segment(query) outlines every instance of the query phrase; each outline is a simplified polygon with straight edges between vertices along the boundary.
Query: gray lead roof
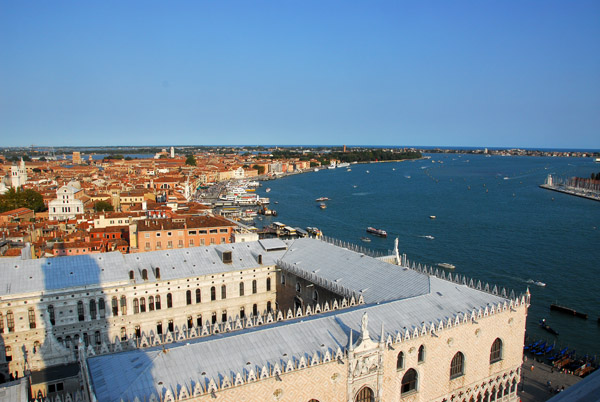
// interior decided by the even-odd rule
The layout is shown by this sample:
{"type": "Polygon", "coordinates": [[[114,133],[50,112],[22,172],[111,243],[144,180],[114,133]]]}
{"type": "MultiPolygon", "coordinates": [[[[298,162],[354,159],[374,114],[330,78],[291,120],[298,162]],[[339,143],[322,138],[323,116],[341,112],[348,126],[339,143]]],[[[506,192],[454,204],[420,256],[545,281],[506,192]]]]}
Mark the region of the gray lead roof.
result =
{"type": "Polygon", "coordinates": [[[369,315],[369,331],[374,341],[379,341],[382,322],[386,334],[393,334],[434,322],[434,324],[460,313],[466,313],[473,309],[497,303],[506,299],[433,277],[431,281],[431,292],[420,296],[378,304],[356,306],[350,309],[286,321],[225,334],[220,334],[167,346],[164,353],[161,347],[142,349],[117,354],[92,357],[88,362],[94,390],[98,400],[107,401],[133,400],[136,396],[142,400],[158,390],[167,389],[177,390],[178,385],[200,382],[204,387],[211,378],[218,380],[221,376],[228,375],[232,382],[236,373],[247,374],[252,368],[258,375],[263,366],[272,367],[277,363],[283,367],[292,357],[296,362],[303,356],[309,360],[316,351],[321,356],[328,350],[332,353],[339,347],[343,349],[348,346],[351,329],[355,341],[360,329],[361,317],[367,310],[369,315]]]}
{"type": "MultiPolygon", "coordinates": [[[[84,287],[93,288],[98,286],[124,283],[143,283],[142,270],[146,268],[149,282],[156,281],[155,268],[160,267],[160,280],[170,280],[235,271],[259,267],[257,255],[263,255],[263,266],[274,265],[276,260],[282,256],[285,250],[267,252],[258,241],[213,246],[149,252],[124,255],[118,252],[26,260],[15,258],[0,259],[0,297],[15,296],[29,293],[55,291],[84,287]],[[221,254],[223,250],[232,250],[232,263],[223,264],[221,254]],[[129,279],[129,271],[134,271],[134,282],[129,279]]],[[[276,245],[286,245],[280,240],[276,245]]]]}
{"type": "MultiPolygon", "coordinates": [[[[429,276],[369,257],[363,254],[333,245],[329,243],[308,238],[296,240],[289,245],[288,250],[281,260],[292,267],[310,275],[314,275],[361,294],[366,304],[412,297],[429,293],[430,289],[429,276]]],[[[282,269],[286,270],[284,265],[282,269]]]]}

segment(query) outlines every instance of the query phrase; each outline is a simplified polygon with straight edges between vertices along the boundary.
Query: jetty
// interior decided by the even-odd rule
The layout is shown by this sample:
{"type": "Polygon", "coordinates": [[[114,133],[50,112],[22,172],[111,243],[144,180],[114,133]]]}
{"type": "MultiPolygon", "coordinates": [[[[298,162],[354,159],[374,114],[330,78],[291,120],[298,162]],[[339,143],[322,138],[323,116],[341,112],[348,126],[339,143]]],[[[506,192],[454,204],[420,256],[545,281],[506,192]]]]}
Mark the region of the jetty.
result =
{"type": "Polygon", "coordinates": [[[583,313],[567,307],[558,305],[556,304],[552,304],[551,303],[550,308],[552,311],[556,311],[581,318],[586,319],[588,319],[588,314],[583,313]]]}

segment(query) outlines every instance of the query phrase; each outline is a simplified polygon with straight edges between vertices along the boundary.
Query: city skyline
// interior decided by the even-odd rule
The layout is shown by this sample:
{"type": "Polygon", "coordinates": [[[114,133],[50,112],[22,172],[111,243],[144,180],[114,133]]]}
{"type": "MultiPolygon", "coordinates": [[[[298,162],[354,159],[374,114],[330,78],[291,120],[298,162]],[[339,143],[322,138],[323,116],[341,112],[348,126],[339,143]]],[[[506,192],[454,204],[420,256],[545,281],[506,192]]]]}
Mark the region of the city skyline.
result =
{"type": "Polygon", "coordinates": [[[307,2],[298,4],[232,2],[224,4],[178,2],[167,5],[156,2],[106,3],[92,5],[69,2],[58,4],[0,4],[0,129],[4,146],[60,146],[193,144],[218,145],[266,144],[295,145],[365,144],[379,146],[600,149],[600,102],[600,46],[595,40],[600,34],[600,5],[596,2],[561,3],[532,1],[496,4],[380,2],[376,4],[307,2]]]}

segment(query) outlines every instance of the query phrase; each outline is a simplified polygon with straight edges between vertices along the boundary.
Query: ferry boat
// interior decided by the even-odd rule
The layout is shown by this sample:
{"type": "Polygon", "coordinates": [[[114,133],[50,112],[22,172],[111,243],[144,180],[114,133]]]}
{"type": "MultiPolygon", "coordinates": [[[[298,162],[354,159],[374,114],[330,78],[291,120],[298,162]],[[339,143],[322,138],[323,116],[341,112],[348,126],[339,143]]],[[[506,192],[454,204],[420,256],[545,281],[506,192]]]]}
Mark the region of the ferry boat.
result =
{"type": "Polygon", "coordinates": [[[368,234],[369,233],[378,236],[383,237],[387,237],[387,233],[385,230],[377,229],[372,227],[368,227],[366,230],[368,234]]]}
{"type": "Polygon", "coordinates": [[[349,167],[350,165],[350,163],[344,162],[345,163],[341,163],[337,164],[337,167],[340,168],[349,167]]]}
{"type": "Polygon", "coordinates": [[[438,263],[437,265],[440,267],[448,269],[455,269],[455,265],[448,263],[438,263]]]}
{"type": "Polygon", "coordinates": [[[329,201],[329,198],[327,197],[320,197],[315,200],[317,202],[329,201]]]}

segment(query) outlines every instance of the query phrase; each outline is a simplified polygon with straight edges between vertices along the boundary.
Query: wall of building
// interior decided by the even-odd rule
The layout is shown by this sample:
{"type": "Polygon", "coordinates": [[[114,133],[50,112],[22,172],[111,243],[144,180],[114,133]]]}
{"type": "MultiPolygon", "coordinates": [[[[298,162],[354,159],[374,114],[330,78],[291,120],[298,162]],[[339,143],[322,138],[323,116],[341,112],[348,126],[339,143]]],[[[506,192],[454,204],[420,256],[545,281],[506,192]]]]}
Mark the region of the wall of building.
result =
{"type": "MultiPolygon", "coordinates": [[[[275,308],[276,294],[275,266],[257,265],[255,268],[219,274],[184,278],[176,280],[149,282],[141,285],[132,283],[109,284],[93,289],[71,289],[65,292],[58,291],[18,296],[0,301],[0,312],[2,316],[3,331],[0,335],[0,372],[4,363],[3,373],[7,378],[10,373],[24,373],[24,349],[32,356],[36,342],[44,343],[46,320],[50,320],[48,307],[52,304],[55,324],[51,325],[54,336],[72,352],[77,348],[77,338],[86,336],[89,343],[99,348],[95,335],[98,331],[102,342],[110,343],[121,338],[124,331],[127,339],[135,338],[137,327],[141,334],[157,333],[157,322],[162,324],[163,334],[167,333],[170,320],[175,328],[187,326],[189,317],[197,327],[199,317],[212,321],[213,313],[218,323],[222,323],[223,313],[227,313],[227,320],[235,320],[243,307],[246,317],[255,310],[262,314],[268,307],[275,308]],[[134,313],[134,298],[139,300],[143,297],[146,302],[146,312],[134,313]],[[149,311],[149,296],[160,296],[160,310],[149,311]],[[7,318],[8,311],[13,313],[14,330],[9,332],[7,318]],[[13,361],[5,362],[5,346],[10,346],[13,361]],[[35,318],[35,329],[29,326],[29,312],[31,308],[35,318]],[[112,309],[112,298],[118,301],[118,314],[114,316],[112,309]],[[92,318],[90,308],[90,300],[95,300],[96,316],[92,318]],[[81,300],[83,309],[83,320],[79,319],[78,305],[81,300]],[[196,304],[196,289],[201,289],[201,302],[196,304]],[[126,314],[122,314],[121,299],[125,295],[126,314]],[[172,308],[167,307],[167,293],[172,295],[172,308]],[[102,316],[99,306],[101,297],[104,301],[105,309],[102,316]],[[222,298],[221,285],[226,285],[226,297],[222,298]],[[244,295],[240,296],[240,282],[244,282],[244,295]],[[211,289],[214,285],[216,300],[211,300],[211,289]],[[187,290],[191,291],[191,304],[187,303],[187,290]],[[256,280],[256,293],[253,292],[252,282],[256,280]],[[272,283],[267,291],[267,277],[272,283]]],[[[70,361],[75,359],[74,353],[70,361]]]]}

